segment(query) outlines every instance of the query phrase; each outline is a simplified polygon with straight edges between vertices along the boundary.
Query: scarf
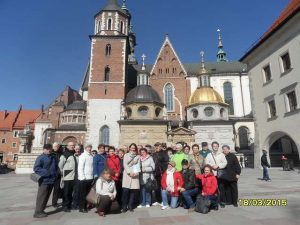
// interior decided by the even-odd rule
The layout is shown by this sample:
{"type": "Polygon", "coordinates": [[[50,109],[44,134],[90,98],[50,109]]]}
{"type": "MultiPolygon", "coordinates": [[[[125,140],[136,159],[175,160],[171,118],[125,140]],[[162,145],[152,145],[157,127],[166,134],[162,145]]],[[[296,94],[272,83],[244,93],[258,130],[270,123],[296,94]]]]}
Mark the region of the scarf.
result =
{"type": "Polygon", "coordinates": [[[146,160],[151,156],[147,154],[148,155],[142,156],[140,156],[140,158],[142,162],[146,160]]]}
{"type": "Polygon", "coordinates": [[[171,190],[171,192],[174,192],[175,188],[174,190],[174,177],[173,175],[175,171],[175,168],[171,169],[173,170],[167,170],[167,175],[166,182],[168,191],[169,190],[171,190]]]}

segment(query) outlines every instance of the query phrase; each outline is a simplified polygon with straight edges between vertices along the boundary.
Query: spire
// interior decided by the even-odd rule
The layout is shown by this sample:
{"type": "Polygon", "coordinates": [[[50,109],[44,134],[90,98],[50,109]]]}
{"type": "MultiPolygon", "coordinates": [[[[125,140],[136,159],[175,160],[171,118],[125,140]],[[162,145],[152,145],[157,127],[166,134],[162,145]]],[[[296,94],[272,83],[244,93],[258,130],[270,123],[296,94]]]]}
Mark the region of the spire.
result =
{"type": "Polygon", "coordinates": [[[226,62],[228,61],[226,56],[226,52],[223,49],[223,45],[222,41],[221,30],[219,29],[217,30],[218,34],[218,46],[217,61],[220,62],[226,62]]]}
{"type": "Polygon", "coordinates": [[[123,0],[123,3],[121,9],[123,10],[127,10],[126,4],[126,0],[123,0]]]}
{"type": "Polygon", "coordinates": [[[144,54],[141,56],[142,60],[142,67],[140,72],[138,73],[137,78],[137,82],[138,86],[143,85],[149,85],[149,74],[146,70],[145,63],[146,55],[144,54]]]}
{"type": "Polygon", "coordinates": [[[198,85],[199,89],[201,87],[209,87],[210,85],[210,77],[209,72],[205,67],[204,55],[204,51],[202,51],[200,52],[201,58],[201,69],[199,73],[198,81],[198,85]]]}
{"type": "Polygon", "coordinates": [[[140,57],[142,57],[142,70],[145,71],[145,63],[146,55],[144,54],[140,57]]]}

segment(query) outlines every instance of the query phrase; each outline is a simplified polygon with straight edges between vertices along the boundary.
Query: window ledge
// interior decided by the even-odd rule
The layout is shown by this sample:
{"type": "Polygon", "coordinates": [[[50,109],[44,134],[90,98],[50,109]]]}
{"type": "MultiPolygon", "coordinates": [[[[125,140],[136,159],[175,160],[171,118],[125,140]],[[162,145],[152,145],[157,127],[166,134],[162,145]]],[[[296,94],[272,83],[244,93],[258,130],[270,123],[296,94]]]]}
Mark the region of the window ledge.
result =
{"type": "Polygon", "coordinates": [[[289,73],[294,69],[292,68],[289,69],[281,73],[280,77],[284,76],[289,73]]]}
{"type": "Polygon", "coordinates": [[[277,119],[278,117],[279,116],[274,116],[272,117],[267,119],[267,122],[269,122],[277,119]]]}
{"type": "Polygon", "coordinates": [[[288,112],[287,111],[284,115],[284,117],[286,117],[294,115],[300,112],[300,108],[298,108],[292,111],[288,112]]]}
{"type": "Polygon", "coordinates": [[[272,79],[270,79],[270,80],[265,82],[264,84],[263,82],[263,87],[271,83],[272,81],[272,79]]]}

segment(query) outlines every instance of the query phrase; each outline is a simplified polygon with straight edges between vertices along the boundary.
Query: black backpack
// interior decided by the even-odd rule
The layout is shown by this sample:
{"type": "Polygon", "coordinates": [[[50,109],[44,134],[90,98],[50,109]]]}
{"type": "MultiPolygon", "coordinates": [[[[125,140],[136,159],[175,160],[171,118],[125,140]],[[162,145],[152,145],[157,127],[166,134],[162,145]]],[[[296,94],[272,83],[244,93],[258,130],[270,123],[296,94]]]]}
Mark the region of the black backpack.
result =
{"type": "Polygon", "coordinates": [[[207,198],[201,195],[198,195],[196,201],[195,211],[199,213],[207,214],[209,212],[210,204],[211,206],[211,201],[207,198]]]}

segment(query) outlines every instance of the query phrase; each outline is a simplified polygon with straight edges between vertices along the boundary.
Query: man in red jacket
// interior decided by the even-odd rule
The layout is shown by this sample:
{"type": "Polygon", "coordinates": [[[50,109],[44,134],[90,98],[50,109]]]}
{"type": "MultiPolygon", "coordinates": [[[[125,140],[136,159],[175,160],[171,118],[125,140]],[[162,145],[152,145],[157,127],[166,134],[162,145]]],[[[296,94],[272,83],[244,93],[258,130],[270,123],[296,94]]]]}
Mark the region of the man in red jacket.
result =
{"type": "Polygon", "coordinates": [[[183,186],[184,184],[183,178],[180,172],[177,172],[175,168],[176,167],[176,163],[172,161],[170,162],[169,162],[167,170],[164,172],[161,181],[161,185],[162,189],[161,194],[162,195],[163,205],[161,209],[164,210],[169,208],[169,196],[171,199],[171,208],[176,208],[178,205],[179,192],[183,186]]]}
{"type": "Polygon", "coordinates": [[[202,184],[202,191],[201,195],[211,200],[211,206],[210,208],[217,210],[218,210],[218,202],[217,191],[218,187],[217,180],[213,173],[213,168],[209,165],[205,165],[204,168],[204,174],[200,174],[195,177],[199,179],[200,179],[202,184]]]}

